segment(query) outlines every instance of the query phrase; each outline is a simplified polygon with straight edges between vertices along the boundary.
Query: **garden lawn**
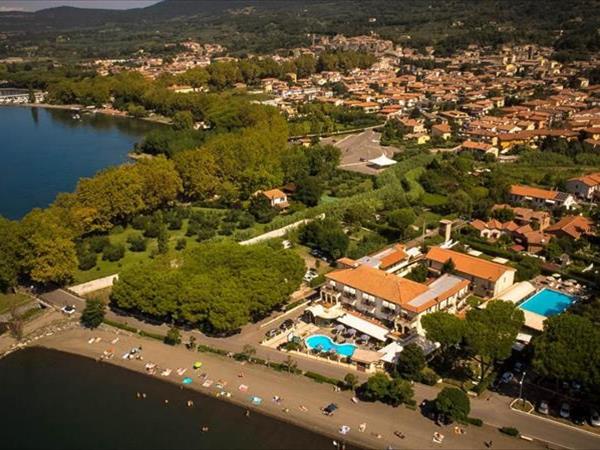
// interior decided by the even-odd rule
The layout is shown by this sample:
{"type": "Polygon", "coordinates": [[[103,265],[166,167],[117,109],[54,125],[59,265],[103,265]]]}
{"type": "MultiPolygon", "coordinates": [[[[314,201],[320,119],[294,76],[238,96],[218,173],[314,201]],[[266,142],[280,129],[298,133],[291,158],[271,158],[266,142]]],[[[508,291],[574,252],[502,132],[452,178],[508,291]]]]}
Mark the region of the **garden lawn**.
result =
{"type": "Polygon", "coordinates": [[[19,306],[28,303],[32,299],[24,294],[4,294],[0,293],[0,314],[8,313],[13,306],[19,306]]]}
{"type": "MultiPolygon", "coordinates": [[[[129,227],[119,233],[111,233],[109,236],[111,244],[121,244],[125,246],[126,250],[124,257],[121,260],[113,262],[102,259],[102,254],[98,254],[97,265],[91,269],[86,271],[77,270],[75,273],[73,284],[79,284],[118,273],[124,268],[143,263],[149,260],[152,254],[157,251],[157,238],[148,239],[148,245],[146,251],[142,252],[131,252],[127,243],[128,236],[133,235],[138,235],[142,232],[129,227]]],[[[196,236],[188,237],[185,236],[189,220],[185,219],[181,230],[168,230],[169,240],[169,248],[171,252],[176,253],[175,249],[176,241],[183,237],[187,241],[186,248],[191,248],[199,244],[196,240],[196,236]]]]}
{"type": "Polygon", "coordinates": [[[426,168],[423,167],[416,167],[406,172],[405,177],[410,187],[409,191],[406,192],[407,198],[412,201],[416,200],[425,194],[425,192],[422,186],[417,180],[422,175],[426,168]]]}

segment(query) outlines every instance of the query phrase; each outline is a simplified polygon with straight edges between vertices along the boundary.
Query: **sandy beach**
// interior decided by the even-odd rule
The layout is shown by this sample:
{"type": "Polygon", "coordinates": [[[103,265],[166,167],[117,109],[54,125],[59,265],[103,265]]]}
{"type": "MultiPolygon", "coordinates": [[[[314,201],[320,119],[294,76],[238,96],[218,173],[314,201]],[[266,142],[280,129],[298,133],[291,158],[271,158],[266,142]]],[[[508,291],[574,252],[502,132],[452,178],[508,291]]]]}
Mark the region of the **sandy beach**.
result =
{"type": "Polygon", "coordinates": [[[113,353],[114,357],[106,362],[183,386],[182,381],[187,376],[193,380],[185,389],[191,389],[238,404],[249,410],[256,410],[314,431],[325,434],[338,441],[346,440],[362,447],[387,449],[392,448],[414,449],[433,448],[468,449],[484,448],[484,441],[494,440],[493,448],[546,448],[540,444],[505,436],[492,427],[464,427],[466,433],[461,435],[454,432],[454,425],[440,428],[420,414],[403,406],[395,408],[379,403],[352,402],[352,395],[348,392],[336,392],[331,385],[317,383],[305,377],[278,372],[267,367],[239,362],[227,357],[188,350],[183,346],[171,347],[157,341],[107,327],[92,331],[78,327],[38,339],[34,345],[55,349],[99,360],[105,351],[113,353]],[[320,409],[333,401],[339,408],[332,417],[325,417],[320,409]],[[123,355],[131,349],[141,347],[141,359],[122,359],[123,355]],[[444,438],[441,445],[432,441],[434,431],[443,434],[444,438]],[[154,375],[148,375],[147,364],[157,364],[154,375]],[[250,402],[251,396],[261,397],[262,403],[256,406],[250,402]],[[344,437],[338,432],[344,424],[351,430],[344,437]],[[406,435],[405,439],[400,439],[393,434],[397,429],[406,435]],[[202,362],[202,367],[194,371],[193,364],[197,361],[202,362]],[[165,369],[171,369],[170,376],[160,376],[165,369]],[[364,433],[359,430],[361,424],[367,424],[364,433]],[[207,380],[213,381],[208,387],[202,385],[207,380]],[[176,369],[186,369],[179,375],[176,369]]]}

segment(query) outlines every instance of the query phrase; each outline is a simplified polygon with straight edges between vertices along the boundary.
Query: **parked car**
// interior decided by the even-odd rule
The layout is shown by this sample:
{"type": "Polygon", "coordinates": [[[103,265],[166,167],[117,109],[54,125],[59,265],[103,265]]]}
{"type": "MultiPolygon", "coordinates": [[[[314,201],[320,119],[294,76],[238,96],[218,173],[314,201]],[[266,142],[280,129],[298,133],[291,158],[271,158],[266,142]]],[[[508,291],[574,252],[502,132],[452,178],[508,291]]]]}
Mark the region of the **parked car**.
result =
{"type": "Polygon", "coordinates": [[[559,413],[560,417],[565,418],[565,419],[570,417],[571,413],[570,412],[570,405],[567,403],[563,403],[561,406],[559,413]]]}
{"type": "Polygon", "coordinates": [[[600,427],[600,415],[597,410],[593,410],[590,415],[590,424],[595,427],[600,427]]]}
{"type": "Polygon", "coordinates": [[[511,373],[513,372],[506,372],[502,375],[501,380],[501,382],[504,383],[508,383],[513,381],[514,377],[515,376],[511,373]]]}
{"type": "Polygon", "coordinates": [[[268,331],[267,332],[265,335],[267,338],[272,338],[278,335],[280,331],[279,329],[272,329],[268,331]]]}
{"type": "Polygon", "coordinates": [[[576,407],[571,415],[572,420],[574,424],[579,425],[584,425],[586,422],[586,420],[588,413],[585,408],[581,407],[576,407]]]}
{"type": "Polygon", "coordinates": [[[549,413],[549,406],[547,401],[543,400],[539,403],[538,408],[538,412],[541,414],[548,415],[549,413]]]}
{"type": "Polygon", "coordinates": [[[515,373],[519,373],[519,374],[523,371],[524,365],[523,367],[523,363],[519,362],[516,362],[513,369],[514,369],[515,373]]]}
{"type": "Polygon", "coordinates": [[[74,305],[67,305],[62,308],[61,309],[61,310],[64,314],[71,315],[75,313],[76,311],[76,309],[74,305]]]}
{"type": "Polygon", "coordinates": [[[279,329],[282,330],[286,330],[292,328],[294,325],[294,321],[291,319],[287,319],[280,325],[279,329]]]}
{"type": "Polygon", "coordinates": [[[334,403],[332,403],[323,408],[323,414],[330,416],[338,409],[338,406],[334,403]]]}

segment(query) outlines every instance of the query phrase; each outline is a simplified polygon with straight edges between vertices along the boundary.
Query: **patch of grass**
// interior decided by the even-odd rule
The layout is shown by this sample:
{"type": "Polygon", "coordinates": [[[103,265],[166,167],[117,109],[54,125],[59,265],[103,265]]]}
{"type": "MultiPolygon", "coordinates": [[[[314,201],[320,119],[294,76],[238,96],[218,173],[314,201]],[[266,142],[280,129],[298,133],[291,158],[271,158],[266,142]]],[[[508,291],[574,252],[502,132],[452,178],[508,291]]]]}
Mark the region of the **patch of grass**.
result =
{"type": "Polygon", "coordinates": [[[406,193],[408,199],[412,201],[416,200],[422,197],[426,193],[421,185],[417,180],[422,174],[426,169],[423,167],[417,167],[410,170],[405,174],[405,178],[409,185],[409,189],[406,193]]]}
{"type": "Polygon", "coordinates": [[[340,199],[333,197],[325,194],[321,196],[320,203],[322,204],[326,204],[336,202],[340,199]]]}
{"type": "Polygon", "coordinates": [[[24,294],[4,294],[0,293],[0,315],[10,311],[13,306],[19,306],[28,302],[32,299],[24,294]]]}
{"type": "Polygon", "coordinates": [[[447,201],[447,197],[443,195],[439,194],[428,193],[424,193],[422,197],[422,202],[424,206],[429,208],[444,205],[447,201]]]}
{"type": "Polygon", "coordinates": [[[415,225],[421,228],[425,224],[430,227],[433,225],[437,226],[442,217],[441,215],[428,211],[426,211],[418,216],[414,224],[415,225]]]}

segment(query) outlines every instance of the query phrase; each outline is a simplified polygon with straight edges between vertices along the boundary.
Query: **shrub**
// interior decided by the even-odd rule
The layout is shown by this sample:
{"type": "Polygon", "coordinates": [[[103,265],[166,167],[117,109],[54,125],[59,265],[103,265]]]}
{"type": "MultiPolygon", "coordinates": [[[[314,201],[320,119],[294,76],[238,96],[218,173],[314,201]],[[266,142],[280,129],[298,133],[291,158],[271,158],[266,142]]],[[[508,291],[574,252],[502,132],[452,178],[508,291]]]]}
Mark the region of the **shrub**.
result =
{"type": "Polygon", "coordinates": [[[105,314],[105,304],[100,300],[96,299],[92,299],[87,301],[80,320],[82,324],[86,327],[91,328],[96,328],[103,322],[105,314]]]}
{"type": "Polygon", "coordinates": [[[156,221],[149,221],[146,225],[144,229],[144,236],[150,238],[154,238],[158,237],[161,231],[162,225],[160,222],[156,221]]]}
{"type": "Polygon", "coordinates": [[[180,344],[181,342],[181,337],[180,333],[178,329],[174,327],[170,327],[168,331],[166,336],[164,338],[164,343],[170,345],[174,346],[180,344]]]}
{"type": "Polygon", "coordinates": [[[177,250],[182,250],[186,248],[187,244],[187,240],[185,238],[181,238],[177,240],[175,248],[177,250]]]}
{"type": "Polygon", "coordinates": [[[478,418],[468,417],[466,420],[467,423],[475,426],[479,427],[483,426],[483,422],[482,420],[478,418]]]}
{"type": "Polygon", "coordinates": [[[140,234],[136,235],[130,235],[127,239],[127,241],[129,245],[129,249],[134,252],[142,252],[146,250],[147,246],[147,239],[146,239],[140,234]]]}
{"type": "Polygon", "coordinates": [[[94,252],[95,253],[101,253],[106,245],[109,245],[109,240],[108,236],[93,236],[89,238],[88,238],[87,242],[89,246],[90,251],[94,252]]]}
{"type": "Polygon", "coordinates": [[[304,373],[304,377],[305,376],[319,383],[326,383],[331,384],[335,386],[343,386],[345,383],[339,380],[332,378],[324,376],[318,373],[308,371],[304,373]]]}
{"type": "Polygon", "coordinates": [[[456,388],[450,388],[446,387],[438,394],[435,400],[435,407],[437,412],[451,419],[459,421],[465,421],[467,418],[470,411],[470,400],[466,393],[460,389],[456,388]]]}
{"type": "Polygon", "coordinates": [[[513,427],[502,427],[498,429],[500,430],[499,431],[507,435],[515,437],[517,437],[520,435],[519,430],[513,427]]]}
{"type": "Polygon", "coordinates": [[[131,224],[132,227],[137,230],[144,230],[150,219],[146,216],[142,215],[137,215],[132,219],[131,224]]]}
{"type": "Polygon", "coordinates": [[[418,381],[422,383],[427,385],[432,386],[436,385],[439,379],[439,376],[433,369],[426,367],[420,372],[420,376],[418,377],[418,381]]]}
{"type": "Polygon", "coordinates": [[[182,219],[180,217],[176,216],[172,216],[168,218],[168,229],[171,230],[181,230],[183,223],[182,219]]]}
{"type": "Polygon", "coordinates": [[[120,244],[116,245],[110,244],[104,248],[103,253],[102,259],[114,262],[118,261],[124,257],[125,251],[125,247],[120,244]]]}
{"type": "Polygon", "coordinates": [[[79,256],[79,264],[78,266],[80,270],[85,271],[89,270],[96,266],[97,262],[97,257],[96,253],[88,253],[79,256]]]}

